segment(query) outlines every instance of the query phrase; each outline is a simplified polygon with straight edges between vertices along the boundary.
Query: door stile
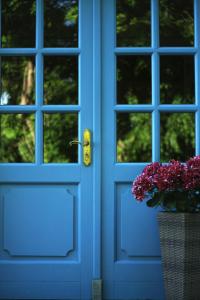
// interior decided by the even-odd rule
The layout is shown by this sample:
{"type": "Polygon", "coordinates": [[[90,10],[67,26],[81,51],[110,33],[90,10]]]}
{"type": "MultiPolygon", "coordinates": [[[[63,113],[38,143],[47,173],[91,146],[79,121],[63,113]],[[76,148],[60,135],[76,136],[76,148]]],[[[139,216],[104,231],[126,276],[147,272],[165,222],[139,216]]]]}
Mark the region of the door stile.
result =
{"type": "Polygon", "coordinates": [[[113,221],[115,217],[115,195],[113,178],[114,174],[114,169],[115,155],[114,157],[115,141],[114,135],[115,113],[114,109],[115,101],[115,80],[113,74],[115,74],[115,55],[114,51],[115,47],[115,9],[114,0],[108,1],[102,1],[102,38],[103,36],[102,53],[103,60],[102,67],[102,99],[103,103],[102,114],[102,132],[104,133],[102,137],[102,172],[103,176],[102,183],[102,197],[103,201],[102,208],[103,213],[102,220],[102,225],[103,241],[102,250],[103,260],[102,264],[103,268],[104,288],[104,296],[110,299],[114,299],[114,282],[110,279],[114,277],[114,263],[115,257],[114,253],[115,237],[114,233],[115,231],[115,225],[113,221]]]}
{"type": "Polygon", "coordinates": [[[93,111],[93,155],[93,219],[93,266],[92,275],[94,280],[98,280],[101,279],[101,225],[101,214],[102,210],[101,195],[101,161],[102,163],[101,154],[101,113],[102,109],[101,96],[101,0],[93,0],[93,65],[93,104],[94,102],[93,111]]]}
{"type": "MultiPolygon", "coordinates": [[[[93,63],[92,59],[93,53],[92,45],[93,29],[91,25],[93,21],[93,5],[92,0],[79,1],[81,16],[80,14],[79,33],[80,38],[79,75],[79,91],[80,103],[79,122],[80,126],[79,131],[80,135],[79,138],[83,143],[83,133],[86,128],[90,129],[93,133],[93,89],[92,85],[93,75],[93,63]]],[[[83,161],[83,146],[78,146],[82,148],[80,152],[79,162],[81,166],[81,184],[79,187],[79,192],[82,196],[81,199],[85,201],[80,201],[80,210],[83,214],[80,217],[79,227],[81,240],[80,243],[82,246],[80,250],[81,256],[81,261],[84,262],[85,267],[81,269],[81,299],[89,299],[91,296],[92,268],[92,225],[93,219],[92,215],[93,213],[92,208],[93,202],[93,187],[91,183],[93,179],[93,160],[90,166],[84,166],[83,161]]],[[[92,153],[94,150],[93,141],[92,143],[92,153]]]]}

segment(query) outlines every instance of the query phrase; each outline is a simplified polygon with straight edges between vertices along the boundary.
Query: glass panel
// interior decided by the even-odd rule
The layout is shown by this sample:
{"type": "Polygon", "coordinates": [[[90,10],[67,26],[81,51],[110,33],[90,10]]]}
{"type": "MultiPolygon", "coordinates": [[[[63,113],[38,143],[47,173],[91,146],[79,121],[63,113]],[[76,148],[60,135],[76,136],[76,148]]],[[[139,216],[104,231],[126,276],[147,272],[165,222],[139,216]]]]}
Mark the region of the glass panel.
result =
{"type": "Polygon", "coordinates": [[[161,104],[190,104],[194,103],[194,56],[173,56],[160,56],[160,96],[161,104]]]}
{"type": "Polygon", "coordinates": [[[74,145],[70,146],[69,143],[72,140],[78,140],[78,113],[67,113],[63,114],[59,113],[52,114],[44,114],[44,163],[74,163],[78,162],[78,146],[74,145]]]}
{"type": "Polygon", "coordinates": [[[35,0],[21,0],[15,1],[1,0],[2,12],[2,35],[1,39],[2,47],[10,48],[14,47],[16,48],[31,47],[35,47],[35,25],[36,5],[35,0]]]}
{"type": "Polygon", "coordinates": [[[64,56],[45,56],[44,59],[44,104],[77,104],[78,102],[78,56],[72,56],[68,57],[64,56]]]}
{"type": "Polygon", "coordinates": [[[194,42],[194,24],[193,1],[183,0],[160,0],[160,46],[193,46],[194,42]]]}
{"type": "Polygon", "coordinates": [[[150,33],[151,29],[150,20],[150,0],[117,0],[117,14],[116,16],[117,46],[121,47],[134,46],[150,46],[151,40],[150,33]]]}
{"type": "Polygon", "coordinates": [[[193,113],[162,113],[161,116],[161,161],[165,162],[171,159],[177,159],[182,161],[186,160],[195,154],[195,122],[193,113]]]}
{"type": "Polygon", "coordinates": [[[118,113],[117,116],[117,162],[147,162],[151,161],[151,113],[118,113]]]}
{"type": "Polygon", "coordinates": [[[136,56],[117,56],[117,100],[118,104],[147,104],[151,102],[151,56],[136,56]]]}
{"type": "Polygon", "coordinates": [[[35,118],[34,114],[0,114],[0,162],[9,163],[23,163],[34,162],[35,146],[35,135],[34,122],[35,118]]]}
{"type": "Polygon", "coordinates": [[[77,47],[78,45],[78,0],[44,0],[44,43],[45,47],[77,47]]]}
{"type": "Polygon", "coordinates": [[[17,56],[15,57],[5,56],[0,57],[1,71],[0,77],[1,79],[0,85],[1,83],[0,90],[0,105],[18,105],[16,104],[23,105],[34,104],[35,94],[35,64],[34,57],[25,57],[17,56]]]}

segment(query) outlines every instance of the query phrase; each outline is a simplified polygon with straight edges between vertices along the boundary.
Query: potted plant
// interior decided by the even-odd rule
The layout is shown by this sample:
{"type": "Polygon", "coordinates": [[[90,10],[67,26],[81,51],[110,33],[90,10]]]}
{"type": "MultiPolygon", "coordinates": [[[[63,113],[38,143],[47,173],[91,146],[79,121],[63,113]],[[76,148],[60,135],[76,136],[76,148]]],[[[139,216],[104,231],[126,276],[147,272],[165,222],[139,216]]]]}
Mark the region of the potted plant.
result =
{"type": "Polygon", "coordinates": [[[150,207],[160,207],[161,211],[158,214],[158,220],[160,232],[161,253],[166,294],[166,299],[200,299],[200,290],[199,286],[200,278],[200,156],[196,156],[183,163],[173,160],[166,164],[162,164],[157,162],[147,165],[141,174],[137,177],[133,183],[132,192],[138,202],[146,200],[146,204],[150,207]]]}

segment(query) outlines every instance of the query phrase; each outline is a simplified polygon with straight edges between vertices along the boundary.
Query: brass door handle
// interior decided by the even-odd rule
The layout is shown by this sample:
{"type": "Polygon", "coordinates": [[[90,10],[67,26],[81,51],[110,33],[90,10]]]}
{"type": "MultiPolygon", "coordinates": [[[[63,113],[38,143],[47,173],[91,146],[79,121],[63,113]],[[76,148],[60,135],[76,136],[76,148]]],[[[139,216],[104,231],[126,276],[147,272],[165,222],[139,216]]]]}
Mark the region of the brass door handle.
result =
{"type": "MultiPolygon", "coordinates": [[[[77,140],[73,140],[69,142],[70,147],[71,146],[75,144],[79,144],[82,145],[82,142],[81,142],[77,140]]],[[[85,142],[83,143],[83,147],[90,145],[89,144],[88,140],[87,142],[85,142]]]]}
{"type": "Polygon", "coordinates": [[[83,133],[83,142],[77,140],[73,140],[69,142],[70,147],[71,146],[75,144],[76,145],[78,144],[82,145],[83,149],[83,162],[85,166],[89,166],[91,164],[92,158],[91,160],[92,155],[92,151],[91,148],[92,144],[91,139],[91,131],[89,129],[85,129],[83,133]]]}

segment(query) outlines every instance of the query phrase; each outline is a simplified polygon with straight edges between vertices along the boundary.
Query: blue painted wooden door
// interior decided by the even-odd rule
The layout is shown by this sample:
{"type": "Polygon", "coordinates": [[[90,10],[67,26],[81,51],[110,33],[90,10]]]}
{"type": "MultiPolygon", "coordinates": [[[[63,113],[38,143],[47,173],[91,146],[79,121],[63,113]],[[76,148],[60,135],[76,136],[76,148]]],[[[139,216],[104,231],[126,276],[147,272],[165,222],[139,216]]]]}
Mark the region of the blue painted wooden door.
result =
{"type": "Polygon", "coordinates": [[[196,153],[200,153],[200,75],[200,0],[189,1],[149,0],[142,1],[116,0],[29,0],[13,1],[1,0],[1,74],[0,139],[0,295],[0,299],[92,299],[92,279],[103,279],[103,299],[164,299],[156,210],[147,209],[144,203],[138,205],[131,195],[131,183],[149,161],[166,161],[172,158],[183,160],[196,153]],[[92,162],[87,168],[83,163],[83,145],[68,145],[71,140],[81,141],[85,128],[91,129],[93,141],[92,162]]]}
{"type": "Polygon", "coordinates": [[[154,0],[150,1],[102,0],[102,97],[103,101],[102,118],[102,141],[103,145],[102,158],[102,179],[103,185],[102,194],[103,204],[102,225],[104,238],[102,248],[104,291],[106,299],[164,299],[164,290],[162,276],[158,230],[156,218],[157,210],[146,207],[145,203],[136,203],[131,194],[132,180],[139,174],[147,163],[153,161],[159,161],[166,162],[173,158],[183,161],[194,155],[199,153],[200,98],[199,92],[200,56],[200,1],[163,1],[154,0]]]}
{"type": "Polygon", "coordinates": [[[93,192],[93,164],[87,167],[84,166],[82,156],[82,146],[75,144],[70,147],[70,140],[81,140],[85,128],[93,129],[92,24],[92,1],[69,1],[38,1],[1,1],[2,28],[1,47],[1,150],[0,180],[1,184],[0,195],[0,299],[89,299],[91,295],[92,265],[92,230],[93,210],[92,206],[93,192]]]}

